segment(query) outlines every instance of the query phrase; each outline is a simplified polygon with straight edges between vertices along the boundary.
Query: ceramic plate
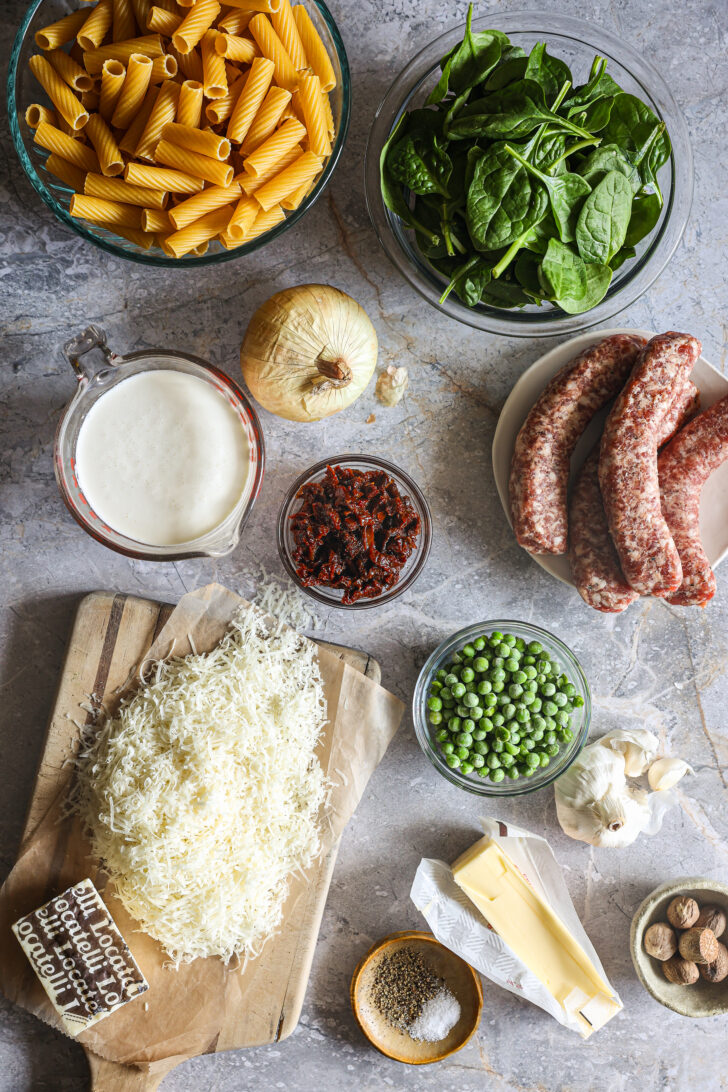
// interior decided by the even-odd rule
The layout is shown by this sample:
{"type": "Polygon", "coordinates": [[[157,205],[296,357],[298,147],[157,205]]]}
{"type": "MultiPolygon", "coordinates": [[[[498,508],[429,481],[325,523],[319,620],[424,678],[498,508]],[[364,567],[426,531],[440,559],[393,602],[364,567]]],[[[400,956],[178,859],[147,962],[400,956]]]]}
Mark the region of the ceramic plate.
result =
{"type": "MultiPolygon", "coordinates": [[[[584,333],[561,344],[538,359],[517,381],[504,405],[499,418],[492,445],[492,463],[498,493],[507,518],[510,524],[510,508],[508,500],[508,482],[511,459],[517,435],[531,408],[554,374],[583,350],[603,337],[618,333],[634,333],[649,339],[655,335],[652,331],[615,328],[584,333]]],[[[702,492],[700,512],[700,525],[702,540],[711,565],[715,568],[728,554],[728,461],[711,475],[702,492]]],[[[728,394],[728,380],[701,356],[690,375],[700,392],[700,409],[705,409],[728,394]]],[[[571,461],[572,478],[581,466],[601,432],[606,411],[602,411],[592,421],[581,438],[571,461]]],[[[532,555],[533,559],[545,570],[563,582],[573,586],[567,555],[532,555]]]]}

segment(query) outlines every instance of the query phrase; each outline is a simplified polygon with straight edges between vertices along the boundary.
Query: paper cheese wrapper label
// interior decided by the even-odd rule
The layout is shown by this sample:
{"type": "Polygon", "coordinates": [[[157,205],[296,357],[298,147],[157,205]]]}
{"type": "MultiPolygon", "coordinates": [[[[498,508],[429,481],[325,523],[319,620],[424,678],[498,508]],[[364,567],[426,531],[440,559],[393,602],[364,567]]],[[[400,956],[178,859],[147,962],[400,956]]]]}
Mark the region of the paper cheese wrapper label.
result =
{"type": "Polygon", "coordinates": [[[12,929],[69,1034],[75,1036],[149,989],[148,985],[91,879],[85,879],[13,924],[12,929]]]}

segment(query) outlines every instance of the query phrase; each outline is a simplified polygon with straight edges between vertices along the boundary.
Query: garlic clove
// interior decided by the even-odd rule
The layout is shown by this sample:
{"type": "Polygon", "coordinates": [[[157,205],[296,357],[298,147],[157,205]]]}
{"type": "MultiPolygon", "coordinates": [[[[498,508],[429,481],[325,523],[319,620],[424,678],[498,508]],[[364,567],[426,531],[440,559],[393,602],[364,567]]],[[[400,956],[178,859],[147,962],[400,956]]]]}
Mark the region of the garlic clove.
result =
{"type": "Polygon", "coordinates": [[[651,789],[658,791],[669,790],[679,782],[686,773],[694,773],[693,769],[682,759],[670,757],[663,757],[653,762],[650,766],[648,772],[648,781],[651,789]]]}
{"type": "Polygon", "coordinates": [[[381,372],[377,380],[375,391],[377,398],[385,405],[391,407],[399,403],[408,386],[409,380],[407,369],[403,366],[396,367],[390,364],[385,371],[381,372]]]}
{"type": "Polygon", "coordinates": [[[625,766],[625,772],[628,777],[636,777],[642,775],[646,771],[657,755],[658,739],[654,734],[646,729],[620,729],[608,733],[599,740],[599,744],[623,755],[625,766]]]}

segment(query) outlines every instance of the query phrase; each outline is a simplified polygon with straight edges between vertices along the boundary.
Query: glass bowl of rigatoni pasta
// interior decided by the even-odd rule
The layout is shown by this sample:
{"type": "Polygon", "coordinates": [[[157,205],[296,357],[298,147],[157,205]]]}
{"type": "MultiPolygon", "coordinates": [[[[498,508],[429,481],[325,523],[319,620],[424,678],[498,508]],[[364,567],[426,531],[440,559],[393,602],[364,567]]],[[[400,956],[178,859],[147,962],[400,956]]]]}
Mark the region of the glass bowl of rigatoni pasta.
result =
{"type": "Polygon", "coordinates": [[[20,161],[35,190],[61,222],[109,253],[150,265],[199,265],[236,258],[273,241],[305,214],[324,189],[341,155],[350,116],[350,76],[343,42],[324,0],[222,0],[96,0],[34,0],[16,36],[9,65],[7,95],[11,133],[20,161]]]}

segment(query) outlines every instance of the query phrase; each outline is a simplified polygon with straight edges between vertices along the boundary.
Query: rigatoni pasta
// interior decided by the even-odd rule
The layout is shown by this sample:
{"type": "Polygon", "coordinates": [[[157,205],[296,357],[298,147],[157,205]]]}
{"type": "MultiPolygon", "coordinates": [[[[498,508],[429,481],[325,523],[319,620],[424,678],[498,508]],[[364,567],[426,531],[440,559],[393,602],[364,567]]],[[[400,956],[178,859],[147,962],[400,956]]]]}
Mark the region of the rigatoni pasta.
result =
{"type": "Polygon", "coordinates": [[[322,42],[301,5],[291,8],[291,0],[97,0],[38,32],[35,40],[44,53],[31,57],[30,66],[49,100],[30,105],[25,119],[46,159],[45,170],[73,191],[69,213],[145,249],[159,246],[169,257],[200,256],[214,240],[231,250],[271,229],[302,203],[316,184],[335,133],[329,92],[335,85],[334,71],[322,42]]]}

